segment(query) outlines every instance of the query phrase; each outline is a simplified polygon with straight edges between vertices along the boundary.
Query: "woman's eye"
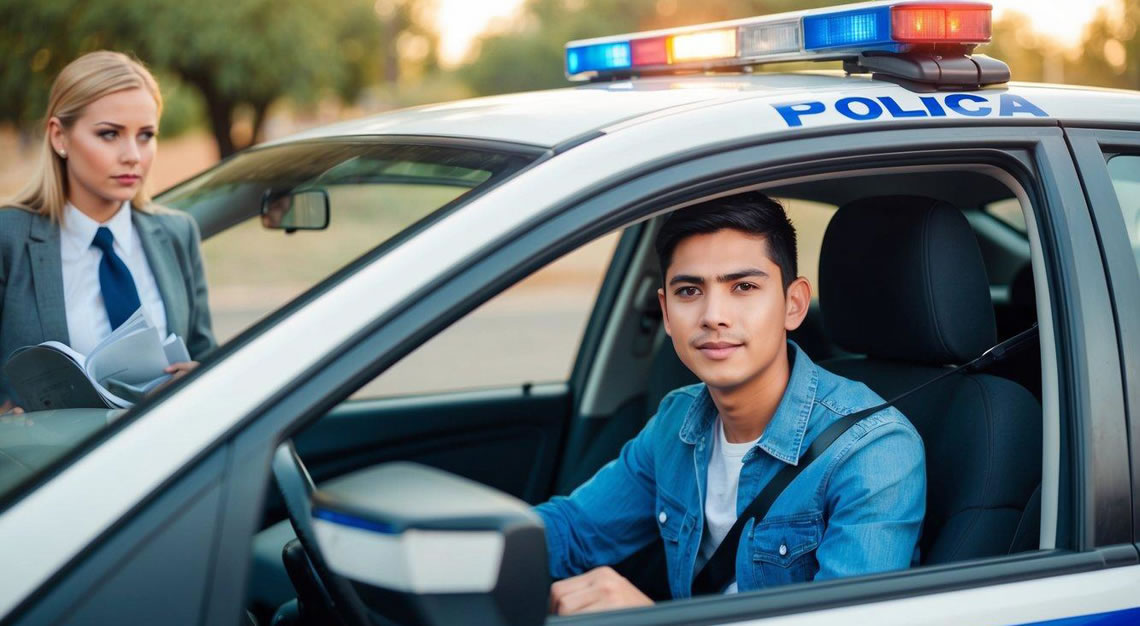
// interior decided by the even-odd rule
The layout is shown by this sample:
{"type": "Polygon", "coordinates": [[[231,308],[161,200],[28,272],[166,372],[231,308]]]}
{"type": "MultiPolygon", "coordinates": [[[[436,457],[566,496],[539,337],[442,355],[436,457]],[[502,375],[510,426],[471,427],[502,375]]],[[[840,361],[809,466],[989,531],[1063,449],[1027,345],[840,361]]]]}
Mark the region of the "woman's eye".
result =
{"type": "Polygon", "coordinates": [[[99,132],[99,136],[105,140],[111,140],[117,137],[117,131],[113,130],[107,130],[99,132]]]}
{"type": "Polygon", "coordinates": [[[155,138],[156,133],[149,131],[147,131],[139,134],[139,139],[145,143],[155,138]]]}

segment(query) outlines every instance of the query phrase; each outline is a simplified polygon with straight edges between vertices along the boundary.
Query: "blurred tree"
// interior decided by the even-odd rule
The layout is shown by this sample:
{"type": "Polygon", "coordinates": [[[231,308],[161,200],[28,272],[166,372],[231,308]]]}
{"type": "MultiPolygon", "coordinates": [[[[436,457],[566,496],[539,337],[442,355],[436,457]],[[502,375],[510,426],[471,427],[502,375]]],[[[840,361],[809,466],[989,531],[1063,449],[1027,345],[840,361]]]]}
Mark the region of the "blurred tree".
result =
{"type": "Polygon", "coordinates": [[[477,93],[488,94],[566,86],[564,71],[564,44],[576,39],[671,27],[832,5],[852,0],[724,0],[714,3],[695,3],[676,0],[528,0],[510,30],[480,38],[475,60],[459,69],[459,77],[477,93]]]}
{"type": "Polygon", "coordinates": [[[1082,46],[1082,61],[1078,81],[1089,84],[1137,90],[1140,85],[1140,4],[1136,0],[1118,0],[1115,4],[1099,9],[1095,18],[1086,28],[1082,46]]]}
{"type": "MultiPolygon", "coordinates": [[[[1051,43],[1033,30],[1031,18],[1026,14],[1014,11],[1007,11],[1002,17],[993,22],[991,43],[977,47],[977,52],[1002,60],[1010,67],[1012,80],[1041,82],[1047,80],[1046,73],[1047,58],[1057,62],[1060,51],[1052,47],[1051,43]]],[[[1061,68],[1053,67],[1051,73],[1056,73],[1061,68]]]]}
{"type": "Polygon", "coordinates": [[[207,118],[223,158],[245,145],[235,145],[233,133],[235,112],[247,107],[252,113],[250,142],[256,140],[270,105],[284,95],[302,104],[312,103],[329,91],[350,102],[368,85],[384,78],[396,79],[400,52],[398,44],[409,32],[418,46],[421,64],[435,66],[435,41],[426,25],[424,8],[433,0],[219,0],[38,0],[0,0],[0,55],[8,61],[0,79],[0,121],[10,121],[25,127],[35,123],[44,110],[51,80],[65,64],[84,52],[106,48],[133,53],[153,68],[173,74],[202,93],[207,118]]]}

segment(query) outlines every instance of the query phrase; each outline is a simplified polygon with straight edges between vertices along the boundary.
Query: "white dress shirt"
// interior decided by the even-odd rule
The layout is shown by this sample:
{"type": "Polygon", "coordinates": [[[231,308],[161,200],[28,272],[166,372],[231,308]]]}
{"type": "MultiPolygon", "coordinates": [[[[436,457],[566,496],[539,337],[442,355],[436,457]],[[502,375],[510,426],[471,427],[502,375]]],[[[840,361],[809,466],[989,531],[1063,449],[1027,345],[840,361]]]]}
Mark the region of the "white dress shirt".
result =
{"type": "Polygon", "coordinates": [[[92,245],[97,229],[105,225],[113,235],[113,249],[129,269],[145,313],[159,331],[161,337],[166,338],[166,316],[163,302],[139,236],[133,227],[130,202],[124,202],[119,211],[107,222],[100,224],[83,213],[70,203],[66,206],[61,227],[61,255],[65,305],[70,347],[85,355],[112,332],[110,322],[104,305],[98,273],[103,253],[92,245]]]}

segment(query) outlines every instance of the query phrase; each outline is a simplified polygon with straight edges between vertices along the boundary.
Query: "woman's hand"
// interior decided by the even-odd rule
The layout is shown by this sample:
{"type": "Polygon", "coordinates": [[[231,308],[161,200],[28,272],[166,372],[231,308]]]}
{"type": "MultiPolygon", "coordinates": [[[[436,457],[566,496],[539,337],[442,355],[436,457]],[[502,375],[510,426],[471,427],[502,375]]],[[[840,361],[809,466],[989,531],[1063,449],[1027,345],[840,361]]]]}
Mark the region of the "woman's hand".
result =
{"type": "Polygon", "coordinates": [[[0,415],[10,414],[15,415],[19,415],[24,413],[24,410],[20,407],[14,406],[10,400],[6,400],[4,403],[0,404],[0,415]]]}
{"type": "Polygon", "coordinates": [[[196,361],[191,361],[187,362],[183,362],[175,363],[163,370],[167,373],[172,374],[172,378],[167,384],[179,379],[195,369],[200,363],[196,361]]]}
{"type": "Polygon", "coordinates": [[[152,396],[171,385],[177,380],[195,369],[200,363],[196,361],[183,362],[175,363],[164,369],[164,372],[172,375],[170,379],[162,383],[146,394],[147,397],[152,396]]]}

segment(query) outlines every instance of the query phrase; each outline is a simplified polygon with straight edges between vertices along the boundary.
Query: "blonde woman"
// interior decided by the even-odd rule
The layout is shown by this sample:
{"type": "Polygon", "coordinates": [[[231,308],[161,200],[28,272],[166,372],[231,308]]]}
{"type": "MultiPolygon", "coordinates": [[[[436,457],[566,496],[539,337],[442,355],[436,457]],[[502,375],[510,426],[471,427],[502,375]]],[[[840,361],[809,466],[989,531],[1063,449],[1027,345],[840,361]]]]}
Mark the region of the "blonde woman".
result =
{"type": "MultiPolygon", "coordinates": [[[[214,346],[197,226],[191,217],[154,206],[145,190],[145,182],[156,155],[156,139],[162,100],[157,83],[145,67],[124,54],[102,51],[85,54],[64,68],[53,84],[45,117],[45,134],[32,179],[8,207],[0,208],[0,366],[17,348],[50,340],[61,341],[84,355],[141,306],[163,335],[172,332],[184,338],[193,362],[174,364],[167,372],[180,376],[197,366],[197,359],[214,346]]],[[[0,412],[20,410],[0,373],[0,412]]]]}

